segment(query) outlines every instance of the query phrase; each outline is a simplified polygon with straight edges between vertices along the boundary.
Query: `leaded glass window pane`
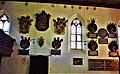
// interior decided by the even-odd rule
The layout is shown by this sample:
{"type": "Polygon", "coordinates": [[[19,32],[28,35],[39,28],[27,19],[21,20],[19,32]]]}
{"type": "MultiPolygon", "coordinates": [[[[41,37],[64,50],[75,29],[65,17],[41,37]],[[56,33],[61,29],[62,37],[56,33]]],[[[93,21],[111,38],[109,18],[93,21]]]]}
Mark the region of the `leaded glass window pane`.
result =
{"type": "Polygon", "coordinates": [[[76,18],[72,21],[71,26],[71,49],[82,49],[82,26],[81,21],[77,18],[76,18]]]}
{"type": "Polygon", "coordinates": [[[7,15],[5,14],[4,14],[0,16],[0,29],[4,29],[2,30],[7,34],[9,34],[10,25],[10,21],[7,15]]]}

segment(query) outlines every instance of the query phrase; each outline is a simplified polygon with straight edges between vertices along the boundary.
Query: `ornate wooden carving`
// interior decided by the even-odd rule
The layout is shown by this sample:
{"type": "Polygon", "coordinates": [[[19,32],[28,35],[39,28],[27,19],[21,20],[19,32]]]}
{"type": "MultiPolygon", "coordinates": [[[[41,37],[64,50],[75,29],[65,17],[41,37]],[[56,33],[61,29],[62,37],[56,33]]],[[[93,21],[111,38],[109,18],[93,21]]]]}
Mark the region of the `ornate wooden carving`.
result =
{"type": "Polygon", "coordinates": [[[38,40],[38,44],[41,48],[44,44],[44,38],[41,36],[38,40]]]}
{"type": "Polygon", "coordinates": [[[61,50],[59,48],[61,47],[61,43],[63,40],[64,39],[60,39],[58,36],[57,39],[55,37],[54,40],[52,43],[52,47],[55,49],[51,49],[51,55],[60,55],[61,54],[61,50]]]}
{"type": "Polygon", "coordinates": [[[98,34],[101,38],[105,39],[104,38],[108,36],[108,34],[106,30],[107,29],[102,28],[98,30],[98,34]]]}
{"type": "Polygon", "coordinates": [[[46,13],[43,9],[42,12],[40,14],[36,13],[36,22],[35,26],[38,31],[46,31],[49,27],[49,20],[51,15],[46,13]]]}
{"type": "Polygon", "coordinates": [[[90,33],[94,33],[97,29],[97,25],[95,23],[95,19],[93,19],[95,18],[91,19],[91,23],[87,25],[89,26],[87,27],[90,32],[90,33]]]}
{"type": "Polygon", "coordinates": [[[25,18],[25,16],[21,16],[21,18],[18,18],[19,22],[19,33],[23,33],[24,34],[29,33],[30,26],[33,25],[30,23],[34,20],[30,19],[30,16],[27,15],[25,18]]]}
{"type": "Polygon", "coordinates": [[[61,18],[58,17],[56,22],[55,18],[54,20],[53,18],[54,24],[54,33],[61,35],[65,34],[66,21],[67,23],[68,21],[69,20],[65,20],[65,17],[61,18]]]}
{"type": "Polygon", "coordinates": [[[107,29],[109,33],[108,32],[108,37],[111,38],[117,38],[116,30],[117,32],[116,24],[114,23],[110,23],[107,25],[107,29]]]}
{"type": "Polygon", "coordinates": [[[21,48],[26,49],[30,46],[30,36],[27,40],[27,37],[23,38],[25,37],[21,36],[22,41],[21,39],[20,44],[21,48]]]}
{"type": "Polygon", "coordinates": [[[57,49],[61,47],[61,43],[63,40],[64,39],[60,39],[58,36],[57,39],[55,37],[54,40],[52,43],[52,47],[57,50],[57,49]]]}
{"type": "Polygon", "coordinates": [[[98,47],[98,45],[96,41],[92,40],[91,39],[89,43],[88,44],[88,48],[91,50],[88,50],[88,55],[91,56],[98,56],[98,51],[96,50],[98,47]]]}
{"type": "Polygon", "coordinates": [[[110,51],[109,52],[109,56],[111,57],[115,57],[119,55],[118,52],[118,47],[117,40],[116,42],[115,40],[111,42],[108,46],[108,47],[110,51]]]}

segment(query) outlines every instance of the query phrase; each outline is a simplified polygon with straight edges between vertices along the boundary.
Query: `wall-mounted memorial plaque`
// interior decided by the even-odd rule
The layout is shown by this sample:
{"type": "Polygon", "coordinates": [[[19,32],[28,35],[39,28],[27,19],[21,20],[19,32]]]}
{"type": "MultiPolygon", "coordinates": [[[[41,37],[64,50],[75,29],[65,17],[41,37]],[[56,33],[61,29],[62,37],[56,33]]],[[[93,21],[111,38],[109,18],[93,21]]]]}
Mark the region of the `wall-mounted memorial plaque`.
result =
{"type": "Polygon", "coordinates": [[[98,56],[98,50],[94,51],[92,51],[88,50],[88,56],[98,56]]]}
{"type": "Polygon", "coordinates": [[[109,57],[118,57],[119,56],[119,52],[118,51],[114,52],[109,51],[109,57]]]}
{"type": "Polygon", "coordinates": [[[103,39],[108,36],[107,30],[103,28],[102,28],[98,30],[98,35],[103,39]]]}
{"type": "Polygon", "coordinates": [[[97,30],[97,25],[95,23],[95,19],[93,19],[95,18],[91,19],[91,23],[89,23],[87,27],[88,31],[89,31],[87,35],[89,39],[90,38],[97,38],[97,33],[94,32],[97,30]]]}
{"type": "Polygon", "coordinates": [[[54,33],[61,35],[65,34],[65,31],[66,23],[69,21],[64,18],[66,17],[60,18],[58,16],[57,20],[53,19],[54,23],[54,33]]]}
{"type": "Polygon", "coordinates": [[[104,68],[104,60],[94,59],[88,59],[88,69],[91,71],[101,71],[102,70],[103,72],[104,68]]]}
{"type": "Polygon", "coordinates": [[[113,33],[108,33],[108,37],[111,38],[117,38],[117,34],[116,33],[112,34],[113,33]]]}
{"type": "Polygon", "coordinates": [[[89,26],[87,27],[90,32],[93,33],[97,30],[97,25],[95,23],[95,19],[93,19],[95,18],[91,19],[91,23],[87,25],[89,26]]]}
{"type": "Polygon", "coordinates": [[[64,39],[60,39],[58,36],[57,39],[55,37],[54,40],[52,43],[52,47],[55,49],[51,49],[51,55],[61,55],[61,49],[58,49],[61,47],[61,43],[63,40],[64,39]]]}
{"type": "Polygon", "coordinates": [[[116,30],[117,32],[116,24],[112,23],[110,23],[107,25],[107,29],[109,33],[108,32],[108,37],[111,38],[117,38],[116,30]]]}
{"type": "Polygon", "coordinates": [[[98,47],[98,45],[96,41],[92,40],[91,39],[89,43],[88,44],[88,48],[91,50],[88,50],[88,56],[98,56],[98,51],[96,50],[98,47]]]}
{"type": "Polygon", "coordinates": [[[61,55],[61,49],[57,50],[53,49],[51,49],[51,55],[61,55]]]}
{"type": "Polygon", "coordinates": [[[118,71],[119,69],[119,60],[113,59],[88,59],[88,69],[91,71],[118,71]]]}
{"type": "Polygon", "coordinates": [[[87,35],[88,37],[89,38],[97,38],[97,33],[89,33],[89,31],[87,35]]]}
{"type": "Polygon", "coordinates": [[[38,46],[42,47],[44,44],[44,38],[41,36],[42,37],[38,38],[38,46]]]}
{"type": "Polygon", "coordinates": [[[49,20],[51,16],[50,14],[47,14],[43,9],[42,12],[38,14],[37,12],[36,15],[36,22],[35,26],[38,31],[46,31],[49,27],[49,20]]]}
{"type": "Polygon", "coordinates": [[[108,39],[107,38],[105,39],[99,38],[98,40],[99,44],[108,44],[108,39]]]}
{"type": "Polygon", "coordinates": [[[21,18],[18,18],[19,22],[19,33],[25,34],[29,33],[30,26],[33,25],[30,23],[34,20],[29,18],[31,17],[27,15],[25,18],[25,16],[21,16],[21,18]]]}
{"type": "Polygon", "coordinates": [[[107,29],[102,28],[98,30],[98,34],[100,38],[98,40],[99,44],[108,44],[108,39],[106,38],[108,35],[107,31],[105,30],[107,29]]]}
{"type": "Polygon", "coordinates": [[[119,61],[117,60],[105,60],[105,70],[108,71],[116,71],[120,69],[118,69],[119,67],[119,63],[118,65],[119,61]]]}
{"type": "Polygon", "coordinates": [[[83,65],[83,58],[73,58],[73,65],[83,65]]]}
{"type": "Polygon", "coordinates": [[[118,46],[117,41],[113,40],[115,41],[110,42],[110,45],[109,43],[108,47],[110,51],[109,52],[109,56],[111,57],[115,57],[119,55],[118,52],[118,46]]]}
{"type": "Polygon", "coordinates": [[[19,54],[22,55],[28,55],[29,54],[29,50],[31,49],[29,49],[30,43],[30,37],[26,38],[28,37],[25,37],[21,36],[20,46],[21,48],[19,50],[19,54]]]}

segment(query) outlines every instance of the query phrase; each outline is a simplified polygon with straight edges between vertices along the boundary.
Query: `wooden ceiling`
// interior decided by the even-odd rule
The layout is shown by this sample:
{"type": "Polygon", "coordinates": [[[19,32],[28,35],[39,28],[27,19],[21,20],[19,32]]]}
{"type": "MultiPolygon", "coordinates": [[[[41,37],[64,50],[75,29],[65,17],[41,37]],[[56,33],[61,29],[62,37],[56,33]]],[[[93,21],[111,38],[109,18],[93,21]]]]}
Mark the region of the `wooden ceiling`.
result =
{"type": "MultiPolygon", "coordinates": [[[[49,3],[62,4],[74,5],[78,5],[89,6],[104,7],[111,8],[115,8],[120,9],[120,0],[10,0],[13,1],[17,1],[28,2],[32,2],[45,3],[49,3]]],[[[11,1],[9,0],[0,0],[3,1],[11,1]]]]}

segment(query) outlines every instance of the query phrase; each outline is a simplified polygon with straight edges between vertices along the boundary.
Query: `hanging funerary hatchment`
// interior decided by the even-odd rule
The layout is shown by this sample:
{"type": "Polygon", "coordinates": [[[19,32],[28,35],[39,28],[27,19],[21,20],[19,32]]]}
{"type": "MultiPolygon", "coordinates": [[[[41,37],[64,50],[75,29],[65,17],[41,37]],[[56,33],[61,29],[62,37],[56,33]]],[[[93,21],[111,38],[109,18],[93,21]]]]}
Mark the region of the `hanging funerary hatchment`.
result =
{"type": "Polygon", "coordinates": [[[38,44],[41,48],[44,44],[44,38],[41,36],[42,37],[38,38],[38,44]]]}
{"type": "Polygon", "coordinates": [[[30,37],[26,38],[28,37],[25,37],[21,36],[22,41],[21,39],[20,44],[21,48],[26,49],[30,46],[30,37]]]}
{"type": "Polygon", "coordinates": [[[18,18],[19,22],[19,33],[23,33],[24,34],[29,33],[30,26],[33,25],[30,23],[34,20],[30,19],[30,16],[27,15],[25,18],[25,16],[21,16],[21,18],[18,18]]]}
{"type": "Polygon", "coordinates": [[[119,55],[118,52],[118,47],[117,40],[116,42],[115,40],[111,42],[108,46],[108,47],[110,51],[109,52],[109,56],[111,57],[115,57],[119,55]]]}
{"type": "Polygon", "coordinates": [[[108,39],[106,38],[108,35],[107,30],[103,28],[102,28],[98,30],[98,33],[99,37],[100,37],[98,42],[100,43],[98,44],[108,44],[108,39]]]}
{"type": "Polygon", "coordinates": [[[97,30],[97,25],[95,23],[95,19],[93,19],[95,18],[91,19],[91,23],[87,25],[89,26],[87,27],[89,32],[88,31],[88,36],[87,34],[88,38],[97,38],[97,33],[94,32],[97,30]]]}
{"type": "Polygon", "coordinates": [[[60,39],[58,36],[57,39],[55,37],[54,40],[52,43],[52,47],[55,49],[51,49],[51,55],[60,55],[61,54],[61,50],[59,48],[61,47],[61,43],[63,40],[64,39],[60,39]]]}
{"type": "Polygon", "coordinates": [[[53,18],[54,24],[54,33],[61,35],[65,34],[66,21],[67,22],[69,21],[64,19],[66,18],[59,18],[58,16],[57,21],[54,19],[53,18]]]}
{"type": "Polygon", "coordinates": [[[91,50],[88,50],[88,55],[91,56],[98,56],[98,50],[96,50],[98,47],[98,45],[96,41],[92,40],[91,39],[89,43],[88,44],[88,48],[91,50]]]}
{"type": "Polygon", "coordinates": [[[22,55],[28,55],[29,53],[29,49],[27,49],[30,45],[30,37],[26,38],[28,37],[25,37],[21,36],[21,38],[20,45],[21,49],[19,49],[19,54],[22,55]]]}
{"type": "Polygon", "coordinates": [[[117,38],[116,30],[117,32],[116,24],[112,23],[110,23],[107,25],[107,29],[109,33],[108,32],[108,37],[111,38],[117,38]]]}
{"type": "Polygon", "coordinates": [[[43,9],[42,12],[40,14],[36,13],[36,22],[35,26],[38,31],[46,31],[49,27],[49,20],[51,15],[46,13],[43,9]]]}

